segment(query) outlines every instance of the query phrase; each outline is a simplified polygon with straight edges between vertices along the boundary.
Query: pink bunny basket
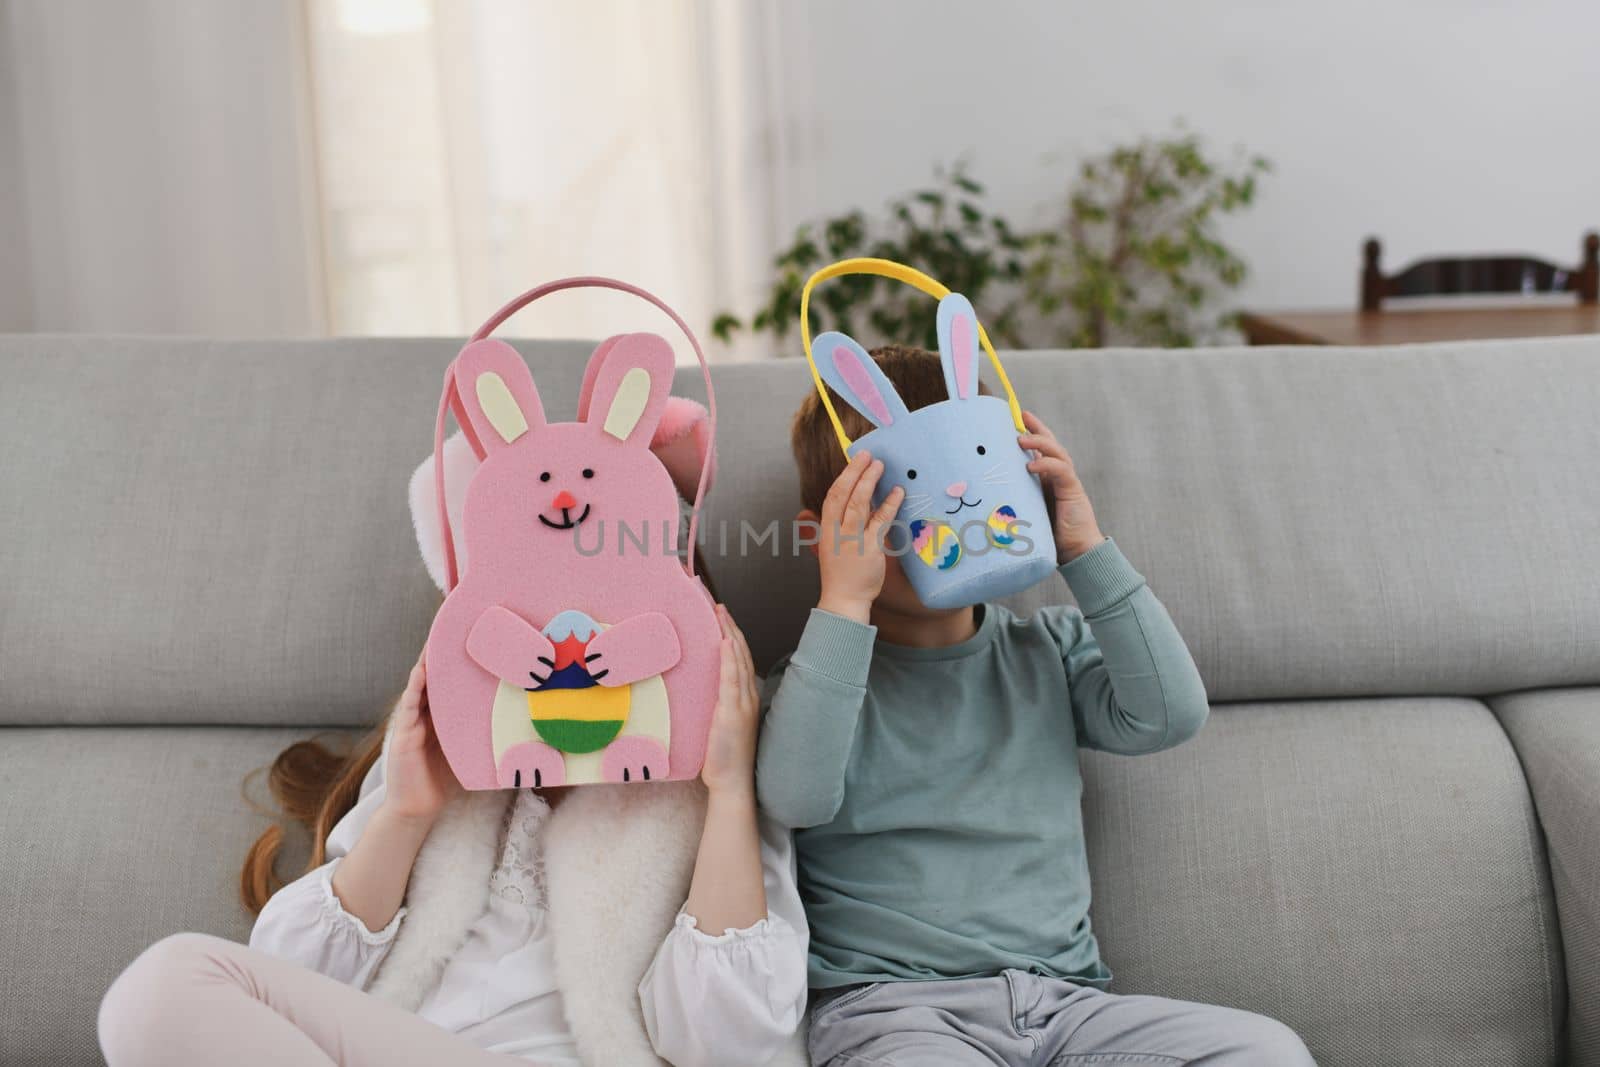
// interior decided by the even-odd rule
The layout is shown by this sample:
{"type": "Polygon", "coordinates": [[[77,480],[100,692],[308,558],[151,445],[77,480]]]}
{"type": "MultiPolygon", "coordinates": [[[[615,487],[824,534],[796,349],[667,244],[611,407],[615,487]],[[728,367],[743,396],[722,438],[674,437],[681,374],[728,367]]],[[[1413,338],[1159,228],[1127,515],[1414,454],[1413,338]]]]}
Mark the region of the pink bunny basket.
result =
{"type": "MultiPolygon", "coordinates": [[[[445,755],[461,784],[472,790],[675,780],[695,777],[702,764],[718,683],[720,631],[709,592],[676,550],[680,515],[674,482],[649,445],[673,384],[674,358],[667,340],[651,332],[613,336],[596,347],[583,376],[575,423],[548,423],[528,365],[510,345],[487,336],[516,311],[547,294],[571,288],[609,288],[638,296],[664,311],[687,335],[701,365],[708,397],[710,439],[714,441],[715,407],[708,367],[698,341],[680,317],[657,298],[626,282],[586,276],[547,283],[511,301],[474,334],[446,372],[435,429],[433,475],[443,547],[446,598],[434,621],[425,650],[430,712],[445,755]],[[460,574],[445,492],[445,429],[452,411],[479,462],[468,483],[460,523],[464,560],[460,574]]],[[[709,451],[702,465],[689,524],[690,545],[713,467],[709,451]]]]}

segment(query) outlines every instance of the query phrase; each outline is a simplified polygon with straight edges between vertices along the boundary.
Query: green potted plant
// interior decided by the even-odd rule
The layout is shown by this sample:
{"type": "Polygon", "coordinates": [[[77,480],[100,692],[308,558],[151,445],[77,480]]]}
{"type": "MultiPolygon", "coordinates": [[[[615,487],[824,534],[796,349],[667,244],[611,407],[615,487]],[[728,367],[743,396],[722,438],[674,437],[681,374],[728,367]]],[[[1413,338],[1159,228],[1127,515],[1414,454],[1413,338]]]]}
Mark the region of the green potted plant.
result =
{"type": "MultiPolygon", "coordinates": [[[[982,310],[986,328],[997,345],[1095,347],[1113,343],[1184,347],[1213,340],[1233,317],[1216,309],[1220,298],[1245,280],[1247,265],[1218,235],[1219,219],[1250,207],[1268,163],[1260,156],[1242,156],[1224,163],[1209,156],[1198,136],[1181,131],[1170,137],[1141,140],[1084,162],[1063,199],[1060,218],[1037,230],[1020,230],[989,206],[984,186],[962,164],[938,174],[933,185],[892,200],[881,218],[857,210],[798,229],[793,242],[774,259],[775,275],[764,302],[747,323],[732,312],[717,315],[711,333],[725,341],[742,328],[784,339],[793,328],[803,282],[814,270],[837,259],[867,255],[910,264],[966,295],[982,310]]],[[[834,280],[813,295],[814,330],[839,329],[869,344],[892,340],[933,345],[936,304],[913,290],[867,275],[834,280]]]]}
{"type": "Polygon", "coordinates": [[[1235,315],[1215,310],[1220,297],[1244,282],[1248,266],[1217,234],[1219,219],[1247,208],[1254,202],[1258,179],[1270,166],[1261,156],[1242,157],[1225,164],[1208,157],[1197,135],[1182,134],[1164,139],[1145,139],[1084,162],[1068,193],[1063,225],[1034,235],[1027,281],[1028,300],[1048,329],[1047,343],[1079,348],[1121,344],[1185,347],[1213,340],[1235,315]]]}
{"type": "MultiPolygon", "coordinates": [[[[750,318],[749,329],[783,338],[795,327],[802,285],[813,271],[838,259],[870,255],[916,266],[985,308],[985,328],[997,344],[1018,345],[1024,340],[1017,327],[1028,267],[1029,238],[987,207],[984,187],[959,166],[937,174],[933,185],[890,201],[885,218],[872,219],[859,209],[797,230],[794,241],[774,259],[775,276],[762,307],[750,318]]],[[[858,275],[839,279],[813,292],[812,306],[822,329],[838,329],[864,340],[917,339],[932,347],[937,305],[922,294],[882,278],[858,275]]],[[[713,321],[712,334],[725,341],[745,325],[738,316],[724,311],[713,321]]]]}

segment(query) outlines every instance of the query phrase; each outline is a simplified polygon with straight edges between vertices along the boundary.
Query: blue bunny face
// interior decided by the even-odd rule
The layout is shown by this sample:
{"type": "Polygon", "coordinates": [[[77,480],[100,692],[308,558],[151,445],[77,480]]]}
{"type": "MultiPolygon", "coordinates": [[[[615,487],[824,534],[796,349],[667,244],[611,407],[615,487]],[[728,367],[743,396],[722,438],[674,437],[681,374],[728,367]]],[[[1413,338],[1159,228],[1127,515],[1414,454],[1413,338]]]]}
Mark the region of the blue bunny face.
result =
{"type": "Polygon", "coordinates": [[[897,485],[906,493],[887,543],[923,604],[936,609],[961,607],[1022,590],[1047,576],[1055,568],[1053,540],[1039,479],[1025,469],[1030,458],[1017,443],[1018,433],[1007,401],[978,393],[978,325],[969,303],[957,293],[941,300],[938,323],[941,358],[950,399],[909,412],[889,381],[862,347],[841,332],[820,334],[812,348],[823,381],[877,427],[851,444],[850,453],[865,449],[886,465],[874,498],[877,504],[897,485]]]}
{"type": "Polygon", "coordinates": [[[875,430],[853,442],[851,453],[864,448],[886,465],[873,502],[878,504],[897,484],[906,494],[888,541],[918,597],[931,609],[960,607],[1017,592],[1045,578],[1054,568],[1054,551],[1047,512],[1037,477],[1025,469],[1030,457],[1019,446],[1008,403],[999,397],[979,395],[964,401],[944,401],[912,412],[892,425],[875,430]]]}

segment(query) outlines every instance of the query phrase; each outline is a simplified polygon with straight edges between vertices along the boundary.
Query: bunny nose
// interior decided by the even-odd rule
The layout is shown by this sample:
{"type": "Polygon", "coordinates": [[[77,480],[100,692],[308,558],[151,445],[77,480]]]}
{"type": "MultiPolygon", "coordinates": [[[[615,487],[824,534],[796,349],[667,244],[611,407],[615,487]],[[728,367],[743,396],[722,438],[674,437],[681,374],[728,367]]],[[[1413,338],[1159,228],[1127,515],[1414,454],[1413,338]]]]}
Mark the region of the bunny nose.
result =
{"type": "Polygon", "coordinates": [[[562,490],[553,499],[550,506],[555,509],[569,509],[575,507],[577,503],[576,499],[568,490],[562,490]]]}
{"type": "Polygon", "coordinates": [[[950,484],[945,491],[951,498],[958,499],[962,498],[968,486],[967,481],[961,481],[950,484]]]}

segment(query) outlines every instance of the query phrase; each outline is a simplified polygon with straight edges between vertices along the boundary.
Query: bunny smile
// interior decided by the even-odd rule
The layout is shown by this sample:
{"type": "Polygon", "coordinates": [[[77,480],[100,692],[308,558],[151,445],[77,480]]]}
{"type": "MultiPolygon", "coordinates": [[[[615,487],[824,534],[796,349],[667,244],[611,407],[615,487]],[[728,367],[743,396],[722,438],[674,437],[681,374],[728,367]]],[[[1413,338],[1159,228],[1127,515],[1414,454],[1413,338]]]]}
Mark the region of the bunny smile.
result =
{"type": "Polygon", "coordinates": [[[979,506],[982,502],[982,497],[972,502],[965,501],[964,496],[959,498],[959,502],[954,508],[946,510],[946,514],[954,515],[965,508],[979,506]]]}
{"type": "Polygon", "coordinates": [[[586,519],[590,513],[590,505],[585,504],[580,514],[575,517],[571,515],[571,508],[564,507],[560,509],[561,513],[561,521],[554,521],[548,518],[542,513],[538,515],[539,521],[548,527],[559,530],[571,530],[586,519]]]}

